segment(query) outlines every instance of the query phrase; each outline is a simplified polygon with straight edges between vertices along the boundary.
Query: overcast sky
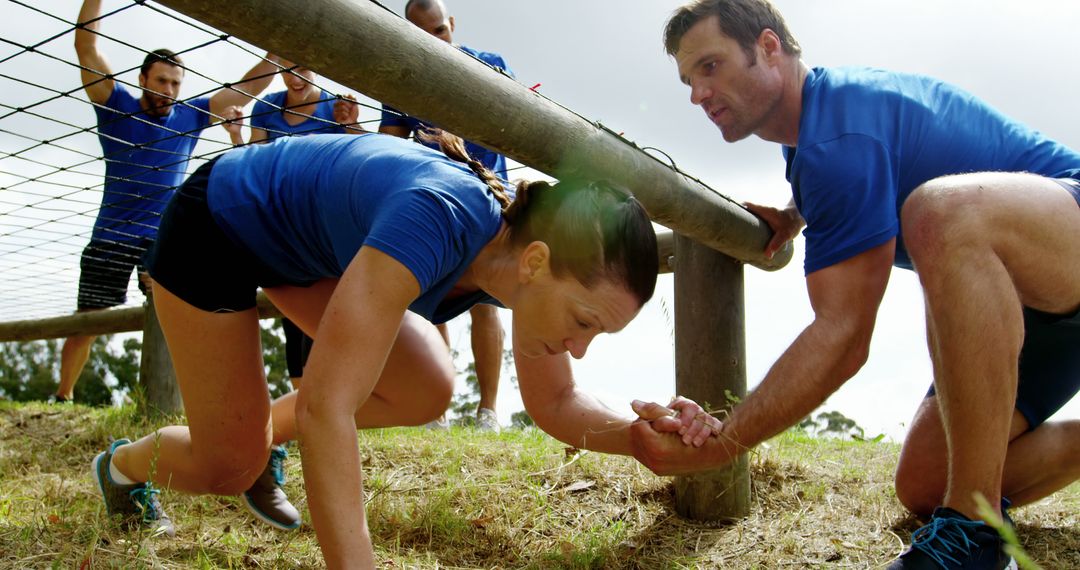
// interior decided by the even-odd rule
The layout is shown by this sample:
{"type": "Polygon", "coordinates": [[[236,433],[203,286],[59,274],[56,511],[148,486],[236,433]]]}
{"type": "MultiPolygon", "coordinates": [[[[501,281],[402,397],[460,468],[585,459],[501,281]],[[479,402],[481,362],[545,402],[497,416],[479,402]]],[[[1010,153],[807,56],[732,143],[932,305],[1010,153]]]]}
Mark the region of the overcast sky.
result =
{"type": "MultiPolygon", "coordinates": [[[[598,120],[642,146],[661,148],[684,170],[734,199],[783,204],[790,198],[779,147],[755,139],[729,145],[689,100],[688,89],[677,81],[674,63],[663,53],[660,37],[665,18],[680,2],[664,0],[545,0],[523,1],[453,0],[448,7],[456,19],[455,41],[475,48],[503,54],[521,82],[592,120],[598,120]]],[[[1074,69],[1077,57],[1075,33],[1080,7],[1069,1],[937,0],[786,0],[776,2],[803,48],[809,66],[866,65],[933,75],[968,89],[1010,115],[1075,148],[1080,148],[1080,120],[1075,107],[1080,81],[1074,69]]],[[[931,380],[923,329],[921,293],[911,272],[895,270],[882,308],[868,365],[826,404],[855,419],[871,434],[885,432],[897,438],[931,380]]],[[[634,398],[665,400],[674,394],[671,309],[671,275],[661,277],[656,297],[624,332],[597,340],[584,360],[574,364],[580,383],[620,411],[634,398]]],[[[789,267],[775,273],[746,269],[748,376],[751,387],[812,318],[802,273],[802,240],[789,267]]],[[[15,248],[12,224],[41,224],[27,220],[63,218],[46,248],[59,252],[36,262],[52,315],[73,310],[77,257],[93,219],[94,193],[75,194],[52,207],[72,214],[28,214],[24,205],[39,194],[56,195],[55,186],[24,193],[25,185],[0,197],[0,212],[19,211],[0,223],[0,255],[15,248]]],[[[140,6],[104,21],[102,31],[141,48],[185,49],[206,41],[207,36],[140,6]]],[[[0,73],[79,94],[76,68],[25,53],[0,64],[0,73]]],[[[27,45],[64,31],[67,24],[0,0],[0,37],[27,45]]],[[[217,81],[236,80],[256,60],[233,46],[217,44],[185,54],[187,65],[217,81]]],[[[0,150],[9,153],[29,145],[14,132],[40,140],[73,129],[18,115],[0,121],[0,150]]],[[[43,107],[49,115],[85,128],[93,125],[93,113],[86,104],[67,99],[43,107]]],[[[0,103],[15,108],[46,97],[44,91],[0,78],[0,103]]],[[[102,47],[116,71],[137,66],[142,56],[135,50],[103,39],[102,47]]],[[[79,2],[46,0],[32,4],[69,22],[76,18],[79,2]]],[[[504,383],[498,410],[504,422],[521,406],[519,396],[504,383]]],[[[9,291],[0,300],[0,321],[21,314],[20,291],[9,291]]],[[[0,187],[15,183],[9,172],[26,172],[34,166],[0,157],[0,187]]],[[[46,53],[74,61],[71,32],[44,47],[46,53]]],[[[39,159],[58,165],[77,162],[69,152],[42,148],[39,159]]],[[[210,81],[189,73],[183,89],[187,97],[212,88],[210,81]]],[[[101,154],[91,134],[67,138],[68,145],[101,154]]],[[[464,321],[451,327],[456,347],[468,353],[464,321]]],[[[102,168],[92,163],[73,185],[92,185],[102,168]]],[[[204,140],[196,152],[209,152],[223,145],[204,140]]],[[[128,1],[106,0],[106,12],[128,5],[128,1]]],[[[1066,408],[1067,417],[1080,417],[1080,401],[1066,408]]],[[[376,110],[361,109],[361,120],[377,120],[376,110]]],[[[405,0],[384,2],[399,14],[405,0]]],[[[3,44],[0,60],[19,50],[3,44]]],[[[206,138],[226,140],[217,127],[206,138]]]]}

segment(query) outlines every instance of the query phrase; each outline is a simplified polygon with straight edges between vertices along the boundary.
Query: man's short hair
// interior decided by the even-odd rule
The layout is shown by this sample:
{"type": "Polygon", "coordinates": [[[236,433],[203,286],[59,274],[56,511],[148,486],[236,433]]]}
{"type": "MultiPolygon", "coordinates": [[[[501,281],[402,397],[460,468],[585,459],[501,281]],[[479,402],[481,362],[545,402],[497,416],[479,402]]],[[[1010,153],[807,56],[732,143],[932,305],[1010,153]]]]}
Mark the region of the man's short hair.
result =
{"type": "Polygon", "coordinates": [[[169,65],[183,68],[183,63],[179,56],[174,52],[170,50],[162,48],[149,52],[146,56],[140,70],[140,75],[147,76],[149,71],[153,64],[161,62],[169,65]]]}
{"type": "Polygon", "coordinates": [[[698,22],[713,16],[717,16],[721,32],[735,40],[754,63],[755,59],[753,48],[760,34],[766,29],[770,29],[779,37],[783,51],[788,54],[798,56],[801,52],[801,47],[788,28],[780,12],[767,0],[694,0],[676,10],[669,19],[664,31],[664,43],[666,52],[674,57],[678,51],[679,45],[684,35],[698,22]]]}
{"type": "Polygon", "coordinates": [[[441,6],[441,2],[438,0],[408,0],[405,5],[403,13],[407,19],[411,9],[429,10],[436,6],[441,6]]]}

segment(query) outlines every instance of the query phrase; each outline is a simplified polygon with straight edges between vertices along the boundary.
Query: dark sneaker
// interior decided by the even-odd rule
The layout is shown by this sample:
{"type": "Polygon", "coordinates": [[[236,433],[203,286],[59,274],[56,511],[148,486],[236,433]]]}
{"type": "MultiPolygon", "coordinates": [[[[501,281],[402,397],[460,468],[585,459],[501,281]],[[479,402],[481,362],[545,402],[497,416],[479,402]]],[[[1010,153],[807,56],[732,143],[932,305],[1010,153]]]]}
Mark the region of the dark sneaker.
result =
{"type": "Polygon", "coordinates": [[[1003,522],[1010,528],[1015,529],[1015,524],[1014,522],[1008,513],[1007,509],[1011,507],[1012,505],[1011,501],[1008,498],[1002,497],[1001,502],[1001,514],[1003,522]]]}
{"type": "Polygon", "coordinates": [[[972,521],[962,514],[950,508],[940,507],[935,510],[929,523],[912,534],[912,547],[889,565],[887,570],[1016,570],[1017,564],[1003,549],[1003,543],[996,530],[981,521],[972,521]]]}
{"type": "Polygon", "coordinates": [[[153,535],[165,534],[171,537],[175,535],[175,528],[171,520],[163,510],[158,497],[159,491],[148,483],[139,483],[128,485],[122,485],[114,482],[109,473],[110,459],[117,448],[131,442],[126,439],[120,439],[113,442],[109,449],[97,455],[92,462],[92,473],[102,494],[108,515],[121,515],[130,521],[136,521],[142,526],[150,530],[153,535]]]}
{"type": "Polygon", "coordinates": [[[73,398],[69,398],[59,395],[53,395],[48,399],[48,403],[53,404],[74,404],[73,398]]]}
{"type": "Polygon", "coordinates": [[[285,482],[285,474],[284,463],[288,456],[287,450],[280,446],[273,446],[271,450],[269,461],[263,472],[250,489],[243,494],[243,502],[252,513],[260,520],[282,530],[290,530],[298,528],[301,523],[300,513],[289,501],[282,488],[285,482]]]}

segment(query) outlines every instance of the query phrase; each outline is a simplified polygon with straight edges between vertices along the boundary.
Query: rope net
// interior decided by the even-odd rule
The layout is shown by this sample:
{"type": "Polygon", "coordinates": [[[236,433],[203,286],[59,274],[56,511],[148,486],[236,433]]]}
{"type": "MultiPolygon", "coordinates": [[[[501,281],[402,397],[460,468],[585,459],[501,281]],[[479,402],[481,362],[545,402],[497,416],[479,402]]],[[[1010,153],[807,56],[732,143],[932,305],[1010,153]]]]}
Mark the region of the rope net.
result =
{"type": "MultiPolygon", "coordinates": [[[[167,46],[182,59],[183,80],[172,111],[184,107],[209,116],[206,128],[171,130],[147,119],[144,112],[111,112],[89,100],[80,77],[82,68],[74,48],[78,4],[0,0],[0,16],[6,23],[0,37],[0,193],[0,322],[51,317],[73,312],[79,295],[80,261],[98,268],[83,275],[81,305],[141,305],[145,299],[131,270],[148,244],[139,237],[156,229],[162,208],[176,186],[154,183],[154,173],[176,173],[178,179],[234,145],[222,124],[226,118],[209,114],[196,101],[229,88],[265,56],[264,51],[156,4],[138,0],[126,3],[107,2],[98,21],[97,44],[113,73],[96,81],[112,79],[136,98],[144,94],[139,83],[140,67],[149,51],[167,46]],[[155,135],[149,140],[126,140],[113,134],[124,121],[154,126],[155,135]],[[193,151],[169,150],[180,139],[189,139],[193,151]],[[126,300],[119,301],[120,290],[106,282],[126,282],[126,300]],[[110,192],[109,203],[102,205],[107,181],[122,190],[110,192]],[[93,236],[97,248],[86,249],[93,236]],[[154,159],[141,161],[148,152],[154,159]]],[[[321,90],[320,102],[348,94],[359,107],[357,127],[377,132],[382,105],[324,78],[316,77],[311,82],[321,90]]],[[[268,100],[269,95],[283,90],[282,80],[276,79],[254,100],[268,103],[261,113],[253,114],[254,104],[244,107],[240,137],[250,141],[250,125],[262,115],[280,113],[289,106],[268,100]]],[[[291,132],[265,128],[266,137],[292,136],[339,126],[328,118],[292,111],[290,123],[301,122],[305,125],[291,132]]],[[[273,60],[273,74],[298,72],[290,63],[273,60]]]]}
{"type": "MultiPolygon", "coordinates": [[[[300,76],[302,62],[282,62],[256,47],[147,0],[106,0],[94,27],[83,28],[96,34],[98,51],[107,59],[110,76],[80,65],[75,49],[79,5],[34,2],[30,0],[0,0],[0,17],[5,23],[0,32],[0,193],[0,323],[68,315],[78,306],[136,306],[146,300],[132,271],[150,242],[142,236],[155,233],[163,206],[187,173],[238,144],[250,144],[253,123],[270,115],[283,115],[291,125],[302,122],[304,127],[283,131],[264,125],[265,138],[302,135],[340,126],[335,119],[309,114],[284,104],[282,76],[300,76]],[[168,128],[148,118],[146,107],[127,113],[90,101],[83,82],[90,71],[88,85],[111,80],[134,97],[165,102],[173,108],[204,116],[203,127],[188,129],[168,128]],[[149,52],[162,47],[173,50],[181,60],[182,82],[174,97],[140,86],[140,68],[149,52]],[[254,96],[237,118],[213,115],[204,100],[224,90],[254,96]],[[249,93],[240,79],[262,61],[267,71],[247,78],[273,81],[259,94],[249,93]],[[117,135],[115,126],[136,124],[154,133],[148,139],[132,140],[117,135]],[[239,133],[229,134],[224,124],[242,122],[239,133]],[[172,184],[157,183],[161,174],[174,174],[172,184]],[[95,271],[80,271],[88,262],[95,271]]],[[[327,79],[303,75],[321,91],[319,102],[335,102],[343,96],[355,102],[358,112],[349,128],[378,131],[383,105],[327,79]]],[[[507,179],[539,174],[507,159],[507,179]]]]}

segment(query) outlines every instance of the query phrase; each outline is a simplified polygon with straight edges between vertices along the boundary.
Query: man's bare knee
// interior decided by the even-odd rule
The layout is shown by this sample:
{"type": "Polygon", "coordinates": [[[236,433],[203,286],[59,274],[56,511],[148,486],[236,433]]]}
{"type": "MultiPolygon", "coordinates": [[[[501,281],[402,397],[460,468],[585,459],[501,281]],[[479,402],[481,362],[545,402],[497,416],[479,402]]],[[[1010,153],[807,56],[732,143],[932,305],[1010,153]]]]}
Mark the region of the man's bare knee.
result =
{"type": "Polygon", "coordinates": [[[910,461],[906,462],[902,461],[898,466],[895,477],[895,490],[898,501],[909,511],[921,517],[927,517],[942,503],[944,492],[943,481],[934,481],[935,477],[929,477],[925,466],[920,466],[910,461]]]}
{"type": "Polygon", "coordinates": [[[928,181],[915,189],[905,201],[901,213],[901,223],[905,247],[914,259],[942,251],[943,247],[956,244],[964,235],[979,236],[974,223],[973,207],[979,199],[979,193],[967,185],[961,176],[947,176],[928,181]]]}

